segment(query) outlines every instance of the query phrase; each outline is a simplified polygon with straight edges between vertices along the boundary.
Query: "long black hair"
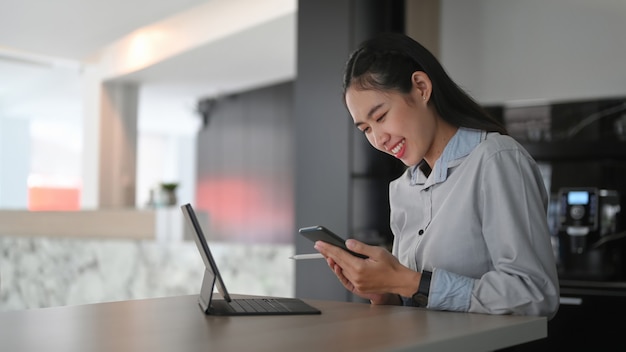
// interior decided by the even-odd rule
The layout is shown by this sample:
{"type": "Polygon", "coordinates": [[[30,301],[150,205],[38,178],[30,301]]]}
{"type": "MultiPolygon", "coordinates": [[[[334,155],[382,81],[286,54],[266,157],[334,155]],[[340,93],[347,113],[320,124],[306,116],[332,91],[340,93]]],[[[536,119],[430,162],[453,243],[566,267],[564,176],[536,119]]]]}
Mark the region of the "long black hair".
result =
{"type": "Polygon", "coordinates": [[[419,43],[406,35],[397,33],[384,33],[362,43],[350,56],[345,68],[343,83],[344,102],[346,92],[349,87],[356,85],[362,89],[374,89],[382,91],[396,91],[407,95],[412,89],[411,75],[417,71],[422,71],[428,75],[432,83],[431,100],[442,119],[454,126],[463,127],[507,134],[506,129],[502,123],[495,119],[451,79],[434,55],[419,43]]]}

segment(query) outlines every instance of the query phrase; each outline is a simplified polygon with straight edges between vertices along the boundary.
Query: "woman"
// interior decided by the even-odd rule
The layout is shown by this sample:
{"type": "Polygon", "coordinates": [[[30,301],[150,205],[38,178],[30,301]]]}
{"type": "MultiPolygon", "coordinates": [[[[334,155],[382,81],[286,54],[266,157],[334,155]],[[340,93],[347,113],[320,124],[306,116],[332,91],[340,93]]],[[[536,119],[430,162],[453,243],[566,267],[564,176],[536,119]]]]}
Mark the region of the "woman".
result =
{"type": "Polygon", "coordinates": [[[365,42],[350,57],[345,70],[344,85],[344,100],[357,128],[362,131],[372,146],[399,159],[408,167],[405,173],[390,184],[391,228],[394,235],[393,255],[381,247],[370,246],[353,239],[347,241],[348,248],[370,258],[357,258],[338,248],[320,241],[314,247],[325,256],[330,267],[348,290],[376,304],[414,305],[439,310],[502,314],[555,316],[559,302],[559,287],[547,220],[547,195],[539,170],[531,156],[510,136],[502,125],[492,118],[451,80],[435,57],[417,42],[402,34],[386,34],[365,42]]]}

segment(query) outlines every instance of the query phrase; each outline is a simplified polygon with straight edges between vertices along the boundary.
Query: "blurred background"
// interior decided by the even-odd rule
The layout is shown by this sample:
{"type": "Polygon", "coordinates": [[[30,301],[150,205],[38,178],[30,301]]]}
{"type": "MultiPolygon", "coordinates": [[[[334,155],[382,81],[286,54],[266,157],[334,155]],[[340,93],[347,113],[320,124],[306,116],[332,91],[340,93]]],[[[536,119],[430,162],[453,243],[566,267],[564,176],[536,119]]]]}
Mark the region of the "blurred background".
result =
{"type": "Polygon", "coordinates": [[[387,184],[405,169],[395,160],[373,150],[354,128],[341,99],[341,73],[347,56],[359,42],[381,31],[404,32],[421,42],[439,58],[452,78],[506,125],[539,162],[551,200],[550,221],[562,288],[562,310],[550,328],[561,347],[566,334],[573,346],[582,347],[590,333],[611,344],[626,326],[622,313],[619,324],[604,321],[597,312],[626,310],[626,277],[623,237],[626,160],[626,69],[626,2],[619,0],[473,0],[342,0],[338,1],[272,0],[138,0],[82,1],[0,0],[0,309],[20,309],[198,292],[203,268],[177,206],[190,202],[196,207],[229,286],[251,293],[354,301],[321,262],[294,263],[285,258],[292,254],[312,252],[312,244],[297,237],[298,227],[321,224],[341,235],[384,246],[390,245],[387,184]],[[572,219],[569,211],[583,207],[596,218],[572,219]],[[569,193],[586,195],[587,204],[567,203],[569,193]],[[610,216],[588,211],[609,208],[610,216]],[[586,230],[585,241],[575,235],[586,230]]]}

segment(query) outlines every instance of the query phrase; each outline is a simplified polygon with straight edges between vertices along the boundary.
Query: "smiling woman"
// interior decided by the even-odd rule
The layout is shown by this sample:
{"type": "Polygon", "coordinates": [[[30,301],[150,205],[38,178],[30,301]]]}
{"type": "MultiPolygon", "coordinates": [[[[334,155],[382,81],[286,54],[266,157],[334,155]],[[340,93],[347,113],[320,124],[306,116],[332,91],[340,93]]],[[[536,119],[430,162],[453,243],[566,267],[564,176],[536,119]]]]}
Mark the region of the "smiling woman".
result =
{"type": "Polygon", "coordinates": [[[537,164],[521,145],[508,135],[505,128],[452,81],[436,58],[418,42],[403,34],[388,33],[376,36],[362,43],[350,56],[344,72],[344,99],[353,121],[372,146],[399,159],[407,166],[407,170],[389,185],[390,224],[394,237],[392,252],[352,239],[346,241],[347,248],[369,258],[361,259],[322,241],[316,242],[315,248],[325,256],[331,269],[346,289],[374,304],[412,305],[430,309],[481,313],[554,316],[559,305],[559,290],[556,267],[546,215],[548,196],[537,164]]]}

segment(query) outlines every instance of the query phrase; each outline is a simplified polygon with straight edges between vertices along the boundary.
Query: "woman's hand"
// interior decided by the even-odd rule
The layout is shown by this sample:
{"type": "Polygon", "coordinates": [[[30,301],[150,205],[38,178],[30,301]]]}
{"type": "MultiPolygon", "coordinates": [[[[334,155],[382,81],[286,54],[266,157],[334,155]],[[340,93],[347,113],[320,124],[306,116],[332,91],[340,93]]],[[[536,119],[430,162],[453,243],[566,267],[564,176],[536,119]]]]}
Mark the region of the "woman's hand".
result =
{"type": "Polygon", "coordinates": [[[368,256],[368,259],[361,259],[333,245],[320,241],[315,242],[315,248],[324,255],[329,266],[346,289],[363,298],[368,299],[374,304],[399,304],[398,294],[409,297],[417,290],[420,274],[404,266],[387,250],[378,246],[371,246],[350,238],[345,243],[350,250],[368,256]]]}

